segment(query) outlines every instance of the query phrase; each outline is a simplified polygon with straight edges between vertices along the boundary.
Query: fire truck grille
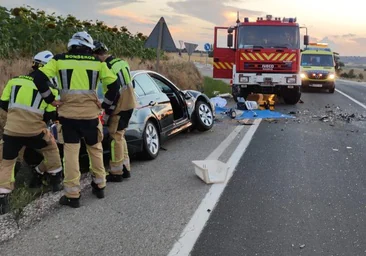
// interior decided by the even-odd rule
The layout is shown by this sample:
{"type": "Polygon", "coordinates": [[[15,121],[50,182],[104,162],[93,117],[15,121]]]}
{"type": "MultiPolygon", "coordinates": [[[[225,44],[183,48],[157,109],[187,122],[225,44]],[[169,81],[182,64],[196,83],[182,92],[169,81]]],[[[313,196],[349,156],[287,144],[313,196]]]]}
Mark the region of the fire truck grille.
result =
{"type": "Polygon", "coordinates": [[[263,71],[280,71],[282,70],[287,71],[292,69],[292,62],[282,62],[278,63],[264,62],[244,62],[243,65],[244,70],[263,71]]]}

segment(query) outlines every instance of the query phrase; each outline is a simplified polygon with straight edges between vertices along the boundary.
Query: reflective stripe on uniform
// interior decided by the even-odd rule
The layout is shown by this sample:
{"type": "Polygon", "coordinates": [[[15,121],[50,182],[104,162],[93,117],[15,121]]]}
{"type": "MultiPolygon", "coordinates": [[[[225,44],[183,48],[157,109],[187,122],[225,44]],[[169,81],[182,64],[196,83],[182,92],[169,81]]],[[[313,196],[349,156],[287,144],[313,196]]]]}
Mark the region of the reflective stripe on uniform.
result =
{"type": "Polygon", "coordinates": [[[74,90],[62,89],[61,92],[61,94],[77,94],[84,95],[91,94],[95,94],[95,91],[93,90],[74,90]]]}
{"type": "Polygon", "coordinates": [[[24,105],[17,103],[13,103],[12,102],[11,107],[7,108],[9,109],[13,109],[16,108],[21,109],[32,112],[38,114],[42,114],[42,115],[44,114],[44,110],[41,110],[37,108],[24,105]]]}
{"type": "Polygon", "coordinates": [[[39,105],[40,106],[42,99],[43,101],[41,94],[39,93],[37,93],[36,97],[32,105],[32,107],[38,109],[39,105]]]}
{"type": "Polygon", "coordinates": [[[121,70],[117,73],[117,74],[121,82],[122,86],[121,90],[120,88],[120,92],[121,94],[123,90],[127,89],[127,86],[122,73],[121,70]]]}
{"type": "Polygon", "coordinates": [[[100,178],[96,178],[94,177],[92,178],[95,184],[100,184],[104,182],[105,182],[105,180],[100,178]]]}
{"type": "Polygon", "coordinates": [[[112,105],[113,103],[113,101],[111,101],[106,98],[104,98],[103,102],[107,104],[108,105],[112,105]]]}
{"type": "Polygon", "coordinates": [[[60,70],[61,76],[62,88],[66,89],[70,88],[69,87],[67,76],[67,70],[60,70]]]}
{"type": "Polygon", "coordinates": [[[64,186],[64,189],[67,193],[78,192],[82,189],[81,188],[80,186],[71,187],[68,187],[64,186]]]}
{"type": "Polygon", "coordinates": [[[8,189],[2,188],[0,188],[0,194],[8,194],[12,192],[13,191],[8,189]]]}
{"type": "Polygon", "coordinates": [[[59,168],[49,171],[47,171],[47,173],[54,174],[56,174],[62,171],[62,167],[59,167],[59,168]]]}
{"type": "Polygon", "coordinates": [[[92,76],[92,90],[95,90],[97,88],[97,84],[98,74],[100,72],[96,71],[93,71],[92,76]]]}
{"type": "Polygon", "coordinates": [[[123,169],[123,164],[122,164],[118,166],[111,166],[110,169],[112,171],[118,171],[123,169]]]}
{"type": "Polygon", "coordinates": [[[48,90],[42,93],[41,94],[43,98],[45,98],[52,94],[51,90],[49,88],[48,90]]]}
{"type": "Polygon", "coordinates": [[[12,86],[11,91],[11,95],[9,103],[8,108],[11,108],[11,106],[15,101],[15,94],[16,86],[12,86]]]}

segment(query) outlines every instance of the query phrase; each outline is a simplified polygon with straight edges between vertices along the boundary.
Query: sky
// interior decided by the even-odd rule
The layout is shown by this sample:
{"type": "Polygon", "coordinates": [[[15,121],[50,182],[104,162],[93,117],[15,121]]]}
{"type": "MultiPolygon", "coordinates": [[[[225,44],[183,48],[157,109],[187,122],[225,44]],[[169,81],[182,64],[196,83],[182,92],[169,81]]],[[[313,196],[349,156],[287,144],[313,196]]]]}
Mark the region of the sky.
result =
{"type": "Polygon", "coordinates": [[[179,41],[198,44],[197,50],[203,50],[204,43],[213,43],[214,31],[214,26],[234,26],[238,10],[242,21],[246,17],[253,19],[271,14],[276,17],[296,17],[299,24],[307,27],[312,42],[325,42],[342,56],[366,56],[366,16],[359,0],[350,0],[346,1],[334,0],[202,0],[78,0],[0,0],[0,5],[9,8],[26,5],[41,9],[50,13],[54,12],[58,15],[64,15],[71,14],[80,19],[102,20],[111,26],[126,26],[131,33],[141,32],[148,36],[154,28],[160,17],[164,18],[177,47],[180,48],[179,41]]]}

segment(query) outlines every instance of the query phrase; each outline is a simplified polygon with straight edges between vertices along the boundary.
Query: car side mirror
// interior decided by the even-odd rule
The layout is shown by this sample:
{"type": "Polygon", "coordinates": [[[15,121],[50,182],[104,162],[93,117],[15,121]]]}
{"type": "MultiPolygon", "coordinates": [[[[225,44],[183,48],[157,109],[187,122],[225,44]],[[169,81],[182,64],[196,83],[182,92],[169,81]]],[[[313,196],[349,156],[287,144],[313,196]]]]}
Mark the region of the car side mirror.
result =
{"type": "Polygon", "coordinates": [[[227,36],[227,45],[229,48],[233,47],[233,34],[229,33],[227,36]]]}
{"type": "Polygon", "coordinates": [[[304,35],[304,45],[307,45],[305,46],[309,45],[309,35],[304,35]]]}
{"type": "Polygon", "coordinates": [[[191,99],[191,98],[190,94],[186,92],[180,91],[183,97],[183,98],[189,100],[187,99],[191,99]]]}

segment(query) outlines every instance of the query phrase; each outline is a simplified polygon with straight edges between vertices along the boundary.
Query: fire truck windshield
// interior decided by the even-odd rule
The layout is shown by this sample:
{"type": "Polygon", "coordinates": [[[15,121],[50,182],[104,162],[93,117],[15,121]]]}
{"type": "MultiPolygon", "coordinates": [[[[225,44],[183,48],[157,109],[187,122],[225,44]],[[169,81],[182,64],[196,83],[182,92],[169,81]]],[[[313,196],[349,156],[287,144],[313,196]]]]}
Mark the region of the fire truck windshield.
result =
{"type": "Polygon", "coordinates": [[[299,27],[295,26],[280,26],[262,25],[260,26],[243,26],[239,27],[238,36],[238,48],[250,48],[254,47],[263,48],[277,48],[300,49],[300,42],[299,27]]]}
{"type": "Polygon", "coordinates": [[[302,54],[301,61],[301,66],[315,66],[330,67],[334,66],[333,60],[333,56],[332,55],[318,54],[302,54]]]}

